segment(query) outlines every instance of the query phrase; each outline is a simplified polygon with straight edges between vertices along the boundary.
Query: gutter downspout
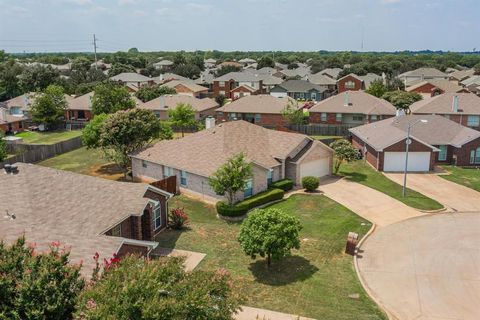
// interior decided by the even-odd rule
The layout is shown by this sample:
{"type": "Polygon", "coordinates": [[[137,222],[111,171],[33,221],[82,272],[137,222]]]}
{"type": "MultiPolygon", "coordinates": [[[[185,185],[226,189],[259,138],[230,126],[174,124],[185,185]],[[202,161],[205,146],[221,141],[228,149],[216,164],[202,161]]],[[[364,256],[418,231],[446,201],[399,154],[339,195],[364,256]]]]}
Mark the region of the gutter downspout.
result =
{"type": "Polygon", "coordinates": [[[281,164],[281,179],[284,179],[285,177],[285,159],[282,159],[281,164]]]}

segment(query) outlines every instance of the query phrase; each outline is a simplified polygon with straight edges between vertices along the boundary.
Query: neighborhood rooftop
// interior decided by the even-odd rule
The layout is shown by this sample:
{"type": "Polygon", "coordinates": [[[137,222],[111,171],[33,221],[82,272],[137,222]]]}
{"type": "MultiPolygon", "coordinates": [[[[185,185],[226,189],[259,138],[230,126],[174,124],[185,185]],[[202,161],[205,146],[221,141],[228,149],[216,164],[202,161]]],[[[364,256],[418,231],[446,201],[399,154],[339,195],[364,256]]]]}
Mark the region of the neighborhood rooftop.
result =
{"type": "Polygon", "coordinates": [[[207,98],[199,99],[189,95],[175,94],[177,95],[164,95],[156,98],[145,103],[142,103],[138,105],[139,108],[153,110],[165,110],[174,109],[178,104],[182,103],[191,105],[193,109],[199,112],[213,108],[219,105],[213,99],[207,98]]]}
{"type": "Polygon", "coordinates": [[[426,113],[451,114],[480,115],[480,97],[472,93],[445,93],[431,98],[418,101],[410,106],[411,113],[426,113]],[[454,105],[454,97],[458,97],[458,109],[454,105]]]}
{"type": "Polygon", "coordinates": [[[286,107],[290,104],[296,107],[296,103],[294,99],[287,97],[276,97],[269,95],[249,95],[236,100],[216,110],[221,112],[246,113],[280,114],[284,111],[286,107]]]}

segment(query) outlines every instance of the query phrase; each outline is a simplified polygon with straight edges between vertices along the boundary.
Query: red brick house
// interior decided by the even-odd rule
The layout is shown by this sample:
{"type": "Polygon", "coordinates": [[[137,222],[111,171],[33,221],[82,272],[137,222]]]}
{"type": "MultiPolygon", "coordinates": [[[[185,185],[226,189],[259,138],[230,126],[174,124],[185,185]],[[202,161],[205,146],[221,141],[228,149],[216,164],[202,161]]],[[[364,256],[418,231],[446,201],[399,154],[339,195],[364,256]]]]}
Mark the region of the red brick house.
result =
{"type": "Polygon", "coordinates": [[[371,82],[378,79],[382,81],[382,77],[373,73],[369,73],[363,76],[359,76],[355,74],[351,73],[337,80],[337,89],[339,94],[346,91],[356,91],[365,90],[369,88],[371,82]]]}
{"type": "Polygon", "coordinates": [[[70,248],[72,262],[83,264],[82,273],[86,277],[90,276],[95,263],[92,257],[97,251],[100,255],[100,259],[112,257],[113,254],[123,255],[133,253],[148,255],[158,244],[155,240],[155,235],[167,227],[168,200],[174,195],[146,184],[118,182],[35,165],[18,163],[18,174],[0,174],[0,202],[3,210],[15,215],[16,219],[0,219],[0,241],[11,242],[24,234],[28,243],[36,243],[39,249],[45,248],[54,241],[58,241],[70,248]]]}
{"type": "Polygon", "coordinates": [[[404,171],[406,154],[406,145],[407,127],[411,125],[410,143],[408,157],[408,170],[414,172],[432,171],[435,164],[452,164],[460,166],[480,166],[480,132],[461,125],[438,115],[410,115],[395,117],[350,129],[352,136],[352,143],[362,154],[365,160],[379,171],[398,172],[404,171]]]}
{"type": "Polygon", "coordinates": [[[245,96],[254,95],[257,90],[247,85],[241,85],[231,90],[231,98],[234,100],[238,99],[245,96]]]}
{"type": "Polygon", "coordinates": [[[425,98],[429,98],[435,96],[445,93],[470,93],[467,89],[462,87],[454,82],[446,79],[432,79],[430,80],[422,81],[409,87],[407,87],[405,91],[410,92],[416,92],[420,94],[425,98]]]}
{"type": "Polygon", "coordinates": [[[25,127],[25,123],[24,123],[27,119],[25,116],[21,115],[14,115],[10,114],[8,110],[6,108],[0,107],[0,132],[7,133],[12,133],[19,132],[23,131],[25,127]]]}
{"type": "Polygon", "coordinates": [[[310,123],[329,124],[360,125],[392,117],[396,115],[396,108],[386,100],[378,98],[362,91],[347,91],[328,98],[318,103],[309,110],[310,123]]]}
{"type": "Polygon", "coordinates": [[[478,130],[480,130],[480,97],[472,93],[446,93],[427,99],[421,100],[411,105],[410,109],[413,114],[434,114],[441,115],[453,121],[468,127],[478,130]]]}
{"type": "Polygon", "coordinates": [[[215,111],[218,122],[224,121],[243,120],[259,125],[275,128],[280,127],[285,127],[288,125],[288,121],[283,117],[283,112],[289,104],[296,106],[298,105],[292,98],[286,97],[277,98],[270,95],[252,95],[248,96],[245,96],[225,105],[215,111]]]}
{"type": "Polygon", "coordinates": [[[253,73],[247,71],[245,72],[231,72],[227,74],[221,76],[214,79],[212,85],[213,95],[216,96],[223,95],[230,99],[234,98],[232,91],[236,88],[245,85],[255,90],[253,94],[259,94],[264,93],[263,79],[257,75],[253,73]]]}
{"type": "Polygon", "coordinates": [[[93,115],[92,110],[92,100],[94,93],[93,91],[88,93],[69,100],[67,106],[65,113],[65,119],[68,121],[87,121],[91,120],[93,115]]]}

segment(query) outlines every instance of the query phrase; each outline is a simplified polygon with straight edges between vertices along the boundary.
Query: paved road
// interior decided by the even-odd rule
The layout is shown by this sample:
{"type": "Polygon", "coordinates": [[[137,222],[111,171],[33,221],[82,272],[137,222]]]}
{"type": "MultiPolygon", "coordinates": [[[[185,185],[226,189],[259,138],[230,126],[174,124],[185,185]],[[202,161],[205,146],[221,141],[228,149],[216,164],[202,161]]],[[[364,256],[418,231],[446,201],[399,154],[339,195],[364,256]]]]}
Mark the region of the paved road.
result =
{"type": "MultiPolygon", "coordinates": [[[[407,183],[408,187],[425,195],[441,203],[447,207],[452,211],[466,212],[473,211],[480,211],[480,193],[474,190],[442,178],[435,174],[420,174],[408,174],[407,179],[407,183]]],[[[387,173],[386,176],[398,183],[403,184],[403,174],[397,173],[387,173]]]]}
{"type": "Polygon", "coordinates": [[[390,197],[383,193],[360,184],[343,179],[330,178],[322,180],[319,190],[323,191],[325,195],[348,208],[357,214],[381,227],[389,225],[409,218],[421,216],[422,213],[390,197]]]}
{"type": "Polygon", "coordinates": [[[408,220],[378,229],[362,246],[358,261],[359,270],[364,282],[376,299],[381,302],[388,311],[400,320],[420,319],[425,320],[480,319],[480,251],[478,243],[480,236],[480,212],[474,213],[453,213],[432,215],[408,220]]]}

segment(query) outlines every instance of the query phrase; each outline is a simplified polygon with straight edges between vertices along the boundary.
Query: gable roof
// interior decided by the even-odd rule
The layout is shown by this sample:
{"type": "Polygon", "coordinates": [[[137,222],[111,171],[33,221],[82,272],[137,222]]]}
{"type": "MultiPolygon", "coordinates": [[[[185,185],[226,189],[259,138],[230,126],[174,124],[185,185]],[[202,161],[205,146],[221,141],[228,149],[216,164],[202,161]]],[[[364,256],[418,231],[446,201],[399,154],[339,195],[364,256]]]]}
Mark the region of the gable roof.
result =
{"type": "Polygon", "coordinates": [[[327,68],[317,73],[325,75],[327,75],[334,79],[337,79],[339,74],[344,70],[340,68],[327,68]]]}
{"type": "Polygon", "coordinates": [[[126,73],[121,73],[117,75],[110,77],[110,80],[114,81],[131,82],[144,82],[153,81],[153,79],[137,73],[133,72],[124,72],[126,73]]]}
{"type": "MultiPolygon", "coordinates": [[[[10,114],[6,108],[0,107],[0,124],[5,124],[23,121],[27,120],[28,118],[22,114],[18,115],[14,115],[10,114]],[[5,119],[4,117],[5,115],[5,119]]],[[[1,129],[0,131],[1,133],[1,129]]]]}
{"type": "Polygon", "coordinates": [[[429,78],[427,77],[442,78],[447,78],[448,76],[447,74],[435,68],[424,67],[413,70],[409,71],[408,71],[399,75],[398,77],[400,78],[413,77],[417,78],[420,77],[429,78]]]}
{"type": "Polygon", "coordinates": [[[213,173],[230,158],[239,153],[243,152],[247,160],[265,168],[272,168],[281,164],[278,159],[284,159],[295,156],[300,150],[302,145],[306,145],[311,138],[300,134],[271,130],[240,120],[238,121],[224,122],[214,127],[187,136],[181,139],[161,141],[151,147],[137,153],[133,157],[172,167],[181,170],[207,177],[213,173]]]}
{"type": "Polygon", "coordinates": [[[480,137],[480,132],[464,126],[438,115],[410,115],[394,117],[350,129],[348,130],[377,151],[382,151],[386,148],[406,138],[408,125],[415,122],[423,119],[429,121],[426,123],[419,123],[411,128],[411,137],[416,140],[431,147],[435,151],[439,150],[432,146],[439,145],[451,145],[457,147],[461,147],[462,145],[480,137]]]}
{"type": "Polygon", "coordinates": [[[227,81],[232,80],[240,82],[256,82],[260,81],[260,80],[257,74],[251,72],[245,71],[243,72],[231,72],[221,76],[214,79],[214,81],[227,81]]]}
{"type": "Polygon", "coordinates": [[[191,79],[172,73],[163,73],[165,74],[161,74],[157,77],[151,78],[157,83],[162,83],[166,81],[174,80],[191,81],[192,81],[191,79]]]}
{"type": "Polygon", "coordinates": [[[475,72],[475,70],[473,69],[467,69],[465,70],[460,70],[453,72],[449,74],[449,77],[453,79],[458,79],[456,80],[461,81],[469,77],[470,77],[474,76],[475,72]]]}
{"type": "Polygon", "coordinates": [[[336,81],[330,77],[326,75],[319,72],[318,73],[309,75],[307,76],[307,80],[312,83],[318,85],[336,85],[336,81]]]}
{"type": "Polygon", "coordinates": [[[93,90],[92,92],[90,92],[72,99],[68,102],[67,109],[72,110],[91,110],[92,108],[92,104],[91,99],[93,98],[94,92],[93,90]]]}
{"type": "Polygon", "coordinates": [[[282,114],[283,110],[287,107],[289,103],[297,105],[295,101],[291,98],[287,97],[283,97],[279,98],[269,95],[252,95],[248,96],[245,96],[225,105],[217,110],[223,112],[248,113],[278,114],[282,114]]]}
{"type": "Polygon", "coordinates": [[[312,90],[316,90],[320,92],[324,92],[326,88],[323,88],[317,85],[305,80],[288,80],[278,85],[280,87],[284,89],[288,92],[307,92],[312,90]]]}
{"type": "Polygon", "coordinates": [[[145,103],[141,103],[137,105],[138,108],[158,111],[174,109],[178,105],[176,104],[182,103],[191,105],[195,111],[200,112],[210,109],[218,107],[218,103],[214,100],[209,98],[204,98],[200,99],[189,95],[175,94],[177,95],[164,95],[156,98],[145,103]]]}
{"type": "Polygon", "coordinates": [[[9,109],[13,107],[20,107],[21,110],[29,110],[35,98],[35,97],[38,93],[33,92],[29,92],[2,102],[0,102],[0,106],[9,109]]]}
{"type": "Polygon", "coordinates": [[[162,85],[171,88],[175,88],[180,85],[183,85],[194,93],[209,91],[207,90],[209,89],[200,85],[196,84],[192,81],[170,80],[162,85]]]}
{"type": "Polygon", "coordinates": [[[406,91],[413,91],[416,89],[421,87],[426,84],[430,84],[440,89],[445,92],[450,92],[454,93],[459,92],[464,88],[460,86],[452,81],[445,79],[430,79],[428,80],[422,81],[415,84],[411,86],[406,88],[406,91]]]}
{"type": "Polygon", "coordinates": [[[175,63],[169,60],[163,59],[165,60],[158,61],[160,62],[153,63],[154,66],[171,66],[175,63]]]}
{"type": "Polygon", "coordinates": [[[317,103],[316,105],[309,109],[309,112],[345,113],[375,115],[396,115],[396,108],[386,100],[378,98],[362,91],[347,91],[330,97],[317,103]]]}
{"type": "Polygon", "coordinates": [[[108,258],[120,248],[125,239],[120,237],[106,236],[105,232],[125,219],[133,215],[141,216],[149,200],[146,196],[148,186],[144,184],[118,182],[35,165],[18,163],[19,173],[14,175],[0,174],[0,202],[3,210],[7,210],[16,216],[15,220],[0,219],[0,238],[10,242],[25,234],[28,242],[35,242],[40,245],[58,241],[71,247],[71,258],[73,262],[77,263],[83,260],[83,273],[88,276],[95,265],[91,257],[96,251],[104,258],[108,258]]]}
{"type": "Polygon", "coordinates": [[[431,114],[457,114],[476,115],[480,115],[480,97],[472,93],[446,93],[434,97],[418,101],[411,105],[410,109],[412,113],[431,114]],[[458,112],[456,112],[452,109],[454,96],[458,96],[458,112]]]}

